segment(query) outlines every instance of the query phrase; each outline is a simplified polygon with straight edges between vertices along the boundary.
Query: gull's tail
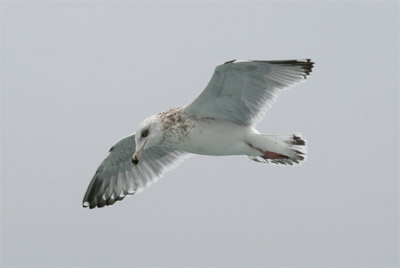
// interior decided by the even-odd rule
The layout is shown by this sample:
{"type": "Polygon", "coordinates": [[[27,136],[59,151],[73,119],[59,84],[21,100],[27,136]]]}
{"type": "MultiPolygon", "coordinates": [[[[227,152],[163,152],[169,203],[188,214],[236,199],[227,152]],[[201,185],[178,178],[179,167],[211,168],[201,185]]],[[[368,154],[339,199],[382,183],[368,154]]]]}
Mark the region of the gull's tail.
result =
{"type": "Polygon", "coordinates": [[[281,135],[269,135],[257,134],[252,136],[248,143],[251,148],[254,155],[247,156],[252,160],[257,162],[266,163],[280,164],[287,165],[299,164],[306,159],[306,143],[304,139],[302,139],[301,134],[281,135]]]}

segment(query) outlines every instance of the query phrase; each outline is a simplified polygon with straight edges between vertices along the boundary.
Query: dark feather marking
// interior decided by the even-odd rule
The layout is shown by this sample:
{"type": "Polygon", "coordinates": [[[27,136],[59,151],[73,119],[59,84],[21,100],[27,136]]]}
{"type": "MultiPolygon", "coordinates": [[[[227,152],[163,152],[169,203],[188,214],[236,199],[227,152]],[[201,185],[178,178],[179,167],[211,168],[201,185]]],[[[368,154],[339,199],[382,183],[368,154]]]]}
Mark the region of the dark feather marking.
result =
{"type": "Polygon", "coordinates": [[[294,145],[303,146],[306,144],[304,140],[300,137],[295,135],[293,135],[293,139],[290,142],[290,144],[294,145]]]}
{"type": "Polygon", "coordinates": [[[235,59],[228,61],[223,64],[227,64],[232,63],[236,61],[236,59],[235,59]]]}
{"type": "Polygon", "coordinates": [[[95,201],[98,190],[101,186],[102,184],[102,180],[96,179],[94,182],[93,186],[91,188],[88,197],[84,200],[88,202],[89,202],[90,206],[95,205],[96,203],[95,201]]]}
{"type": "Polygon", "coordinates": [[[312,59],[305,59],[304,61],[300,60],[285,60],[267,61],[263,61],[257,60],[253,62],[263,62],[272,64],[285,65],[289,65],[301,67],[304,72],[304,79],[306,79],[310,74],[311,73],[315,63],[310,60],[312,59]]]}
{"type": "Polygon", "coordinates": [[[106,200],[105,200],[101,197],[100,197],[97,205],[99,208],[104,207],[106,204],[106,200]]]}

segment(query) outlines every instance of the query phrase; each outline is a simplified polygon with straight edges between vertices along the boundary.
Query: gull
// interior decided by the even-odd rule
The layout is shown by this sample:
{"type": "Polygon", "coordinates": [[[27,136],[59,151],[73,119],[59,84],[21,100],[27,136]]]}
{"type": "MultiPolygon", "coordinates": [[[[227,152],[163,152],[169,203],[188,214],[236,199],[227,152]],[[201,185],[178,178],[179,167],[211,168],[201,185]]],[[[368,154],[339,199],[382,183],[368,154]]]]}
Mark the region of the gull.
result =
{"type": "Polygon", "coordinates": [[[83,207],[95,208],[111,205],[129,195],[141,192],[145,188],[155,182],[167,171],[176,167],[185,159],[194,154],[217,156],[243,155],[256,162],[286,165],[302,164],[306,157],[306,143],[301,134],[275,135],[261,134],[254,126],[262,119],[266,112],[276,100],[280,92],[289,87],[306,80],[312,69],[314,63],[309,59],[297,60],[260,61],[256,60],[232,60],[217,66],[209,83],[200,95],[191,103],[187,105],[170,109],[149,117],[140,124],[135,133],[122,139],[109,149],[109,154],[100,165],[89,185],[83,200],[83,207]]]}

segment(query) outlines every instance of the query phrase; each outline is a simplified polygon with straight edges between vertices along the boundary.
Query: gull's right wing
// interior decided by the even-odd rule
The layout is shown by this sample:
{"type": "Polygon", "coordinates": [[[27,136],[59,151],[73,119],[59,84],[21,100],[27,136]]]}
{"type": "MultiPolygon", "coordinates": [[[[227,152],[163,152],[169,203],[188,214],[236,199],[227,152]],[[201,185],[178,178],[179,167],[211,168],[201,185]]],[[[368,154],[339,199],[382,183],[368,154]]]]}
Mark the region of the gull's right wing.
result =
{"type": "Polygon", "coordinates": [[[146,150],[143,154],[140,161],[137,165],[133,165],[131,161],[136,148],[135,138],[134,134],[123,139],[111,148],[109,154],[99,167],[88,187],[83,200],[83,207],[95,208],[113,204],[117,201],[122,200],[125,196],[140,192],[146,187],[155,182],[166,172],[176,167],[186,158],[191,155],[187,153],[158,146],[152,147],[146,150]]]}

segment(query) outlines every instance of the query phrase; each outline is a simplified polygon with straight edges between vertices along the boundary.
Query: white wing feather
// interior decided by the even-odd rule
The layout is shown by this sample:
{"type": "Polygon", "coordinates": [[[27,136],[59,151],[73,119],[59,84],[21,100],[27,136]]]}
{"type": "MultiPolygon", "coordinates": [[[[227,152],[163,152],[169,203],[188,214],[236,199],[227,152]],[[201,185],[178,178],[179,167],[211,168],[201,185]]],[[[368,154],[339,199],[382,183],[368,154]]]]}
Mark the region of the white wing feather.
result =
{"type": "Polygon", "coordinates": [[[132,157],[136,150],[135,135],[131,135],[123,139],[111,148],[109,154],[99,167],[89,185],[83,200],[83,206],[92,208],[99,207],[103,207],[106,205],[111,205],[129,195],[143,191],[145,187],[147,187],[158,180],[163,174],[179,165],[182,161],[191,155],[184,152],[173,150],[163,147],[156,146],[148,149],[144,152],[138,165],[134,166],[131,164],[132,157]]]}
{"type": "Polygon", "coordinates": [[[253,126],[260,121],[266,112],[276,100],[278,95],[282,90],[305,80],[312,70],[313,64],[310,59],[304,60],[270,61],[230,61],[217,66],[209,83],[202,93],[190,104],[185,107],[185,112],[202,117],[212,117],[226,120],[243,125],[253,126]]]}

